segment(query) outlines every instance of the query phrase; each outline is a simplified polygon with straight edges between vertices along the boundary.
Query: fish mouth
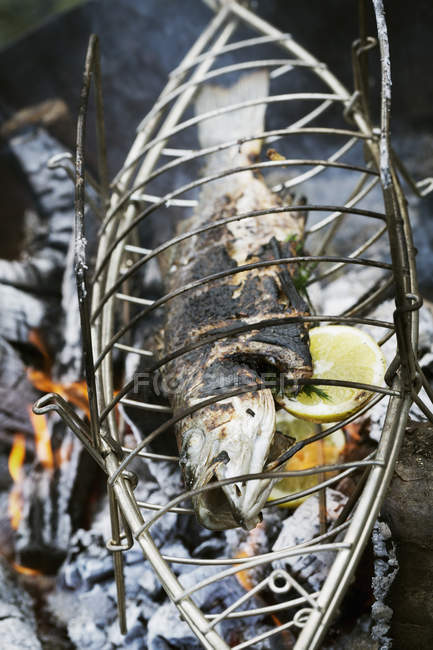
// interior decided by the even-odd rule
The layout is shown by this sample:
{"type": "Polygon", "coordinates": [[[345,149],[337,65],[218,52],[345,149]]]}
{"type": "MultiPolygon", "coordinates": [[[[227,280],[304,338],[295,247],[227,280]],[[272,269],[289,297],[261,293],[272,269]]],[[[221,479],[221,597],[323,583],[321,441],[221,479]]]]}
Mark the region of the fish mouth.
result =
{"type": "Polygon", "coordinates": [[[193,497],[193,505],[197,518],[202,525],[212,530],[223,530],[239,527],[250,530],[256,527],[263,519],[261,511],[272,489],[274,481],[270,479],[257,479],[241,482],[234,482],[220,487],[217,482],[221,479],[217,466],[211,476],[209,471],[203,484],[199,479],[195,487],[211,486],[214,482],[216,488],[212,488],[193,497]]]}
{"type": "Polygon", "coordinates": [[[223,400],[215,406],[212,416],[215,427],[193,427],[184,433],[180,459],[187,485],[191,489],[210,488],[193,496],[193,506],[200,524],[212,530],[222,530],[239,527],[249,530],[253,528],[262,520],[261,511],[268,498],[275,481],[270,478],[255,478],[236,481],[236,477],[261,473],[269,459],[275,432],[275,403],[270,389],[264,389],[254,393],[250,393],[223,400]],[[216,485],[218,481],[224,481],[234,479],[223,486],[216,485]]]}
{"type": "Polygon", "coordinates": [[[261,510],[263,504],[259,506],[259,510],[255,515],[251,512],[246,513],[235,505],[233,501],[227,497],[221,488],[216,488],[193,498],[194,509],[198,520],[201,525],[211,530],[219,531],[241,527],[246,530],[250,530],[256,527],[262,520],[261,510]]]}

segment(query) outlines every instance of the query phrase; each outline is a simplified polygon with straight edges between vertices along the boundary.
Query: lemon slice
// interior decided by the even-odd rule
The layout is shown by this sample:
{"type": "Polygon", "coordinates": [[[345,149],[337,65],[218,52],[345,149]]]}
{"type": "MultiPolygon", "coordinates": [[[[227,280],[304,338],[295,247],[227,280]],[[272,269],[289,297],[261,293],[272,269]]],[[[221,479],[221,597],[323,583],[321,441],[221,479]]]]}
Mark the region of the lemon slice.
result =
{"type": "MultiPolygon", "coordinates": [[[[312,357],[314,378],[343,380],[376,385],[383,385],[386,361],[379,347],[367,333],[355,327],[333,325],[313,328],[310,332],[310,352],[312,357]]],[[[373,393],[365,390],[340,386],[330,386],[322,385],[307,392],[306,388],[298,394],[296,398],[291,398],[284,395],[275,397],[276,401],[290,413],[299,418],[315,422],[336,422],[354,413],[373,396],[373,393]]]]}
{"type": "MultiPolygon", "coordinates": [[[[340,429],[321,440],[310,444],[298,452],[283,466],[284,471],[292,471],[314,467],[318,465],[331,465],[336,463],[345,445],[345,437],[344,432],[340,429]]],[[[294,417],[281,408],[276,414],[276,428],[284,434],[293,438],[297,441],[302,440],[315,434],[318,426],[311,422],[307,422],[294,417]]],[[[324,478],[317,475],[289,477],[282,479],[275,484],[269,497],[269,501],[289,496],[317,485],[324,478]]],[[[280,504],[280,507],[296,508],[308,497],[306,496],[280,504]]],[[[327,473],[326,478],[330,477],[332,473],[327,473]]]]}

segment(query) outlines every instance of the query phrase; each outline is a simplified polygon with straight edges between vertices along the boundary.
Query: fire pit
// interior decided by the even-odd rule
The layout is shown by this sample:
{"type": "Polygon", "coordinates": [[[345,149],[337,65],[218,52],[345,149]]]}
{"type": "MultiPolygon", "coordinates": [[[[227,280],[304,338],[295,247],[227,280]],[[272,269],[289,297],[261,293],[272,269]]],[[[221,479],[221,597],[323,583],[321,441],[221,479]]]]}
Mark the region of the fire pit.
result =
{"type": "MultiPolygon", "coordinates": [[[[34,420],[39,435],[35,450],[42,476],[35,486],[34,472],[21,516],[34,522],[35,503],[44,502],[54,472],[75,464],[74,476],[84,477],[83,458],[70,437],[54,448],[55,411],[86,448],[94,465],[107,474],[108,502],[88,532],[79,531],[68,545],[74,524],[57,540],[52,528],[46,527],[36,551],[59,553],[61,588],[49,598],[51,611],[66,624],[76,647],[121,646],[110,579],[114,571],[120,628],[128,647],[272,648],[278,637],[282,647],[311,648],[319,647],[349,585],[375,523],[394,468],[411,406],[431,420],[429,401],[433,393],[417,358],[419,296],[409,218],[389,139],[390,83],[388,44],[381,2],[375,1],[378,39],[366,36],[364,29],[353,49],[355,91],[351,93],[290,35],[281,33],[240,3],[209,3],[216,11],[213,19],[172,74],[158,100],[142,122],[124,165],[109,186],[106,165],[98,40],[92,36],[87,54],[74,167],[68,156],[51,159],[51,167],[71,170],[76,182],[75,264],[88,399],[82,384],[58,382],[51,371],[49,357],[38,340],[42,370],[29,376],[34,386],[50,393],[37,401],[33,411],[48,418],[46,427],[34,420]],[[201,85],[256,67],[270,70],[272,94],[260,101],[267,105],[267,129],[257,135],[279,153],[249,166],[281,197],[281,206],[265,213],[294,209],[308,215],[304,253],[285,258],[279,255],[262,266],[302,266],[310,314],[295,317],[305,323],[355,325],[369,331],[387,357],[386,385],[353,385],[375,394],[359,411],[296,442],[263,476],[278,479],[316,477],[306,486],[267,502],[261,523],[252,530],[208,531],[196,522],[190,500],[196,493],[220,489],[221,480],[186,492],[178,467],[179,457],[173,442],[173,425],[189,413],[173,413],[158,391],[161,367],[192,349],[240,332],[211,330],[203,340],[188,340],[168,358],[158,356],[158,338],[164,306],[172,299],[234,273],[229,268],[177,290],[176,295],[164,294],[157,258],[180,241],[199,235],[197,230],[174,236],[173,225],[195,207],[200,189],[246,169],[225,169],[210,177],[200,172],[206,156],[239,143],[224,140],[204,151],[197,146],[196,126],[213,115],[189,113],[196,91],[201,85]],[[365,85],[367,53],[379,44],[381,55],[381,128],[374,128],[365,85]],[[84,167],[86,112],[92,82],[96,90],[99,177],[94,181],[84,167]],[[95,265],[90,275],[83,218],[87,209],[100,221],[95,265]],[[347,441],[338,458],[326,463],[325,442],[342,428],[347,441]],[[314,443],[320,457],[303,468],[289,469],[286,464],[314,443]],[[106,518],[109,510],[111,532],[107,543],[106,518]],[[286,506],[298,502],[293,514],[286,506]]],[[[378,639],[388,632],[380,563],[376,566],[378,639]]],[[[11,474],[19,484],[24,441],[17,434],[11,457],[11,474]]],[[[374,553],[383,559],[388,533],[384,526],[375,526],[374,553]]],[[[290,316],[241,325],[245,332],[289,323],[290,316]]],[[[242,386],[196,404],[190,412],[247,390],[242,386]]],[[[31,537],[22,542],[22,564],[35,564],[31,537]]],[[[261,216],[254,210],[228,216],[225,223],[261,216]]],[[[318,377],[303,380],[304,385],[329,386],[329,380],[318,377]]],[[[395,573],[393,552],[388,549],[388,584],[395,573]]],[[[247,483],[263,477],[257,473],[227,480],[247,483]]],[[[424,181],[415,186],[421,194],[430,188],[424,181]]]]}

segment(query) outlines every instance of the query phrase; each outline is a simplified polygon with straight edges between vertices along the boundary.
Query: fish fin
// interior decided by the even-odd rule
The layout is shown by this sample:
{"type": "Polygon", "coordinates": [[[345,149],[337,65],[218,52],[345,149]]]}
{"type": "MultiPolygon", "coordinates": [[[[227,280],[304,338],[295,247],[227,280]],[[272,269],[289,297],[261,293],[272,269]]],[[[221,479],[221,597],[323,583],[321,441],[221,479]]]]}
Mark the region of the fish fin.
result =
{"type": "Polygon", "coordinates": [[[163,329],[161,329],[154,334],[154,348],[158,354],[162,354],[162,352],[164,349],[164,343],[165,333],[163,329]]]}
{"type": "MultiPolygon", "coordinates": [[[[198,126],[199,144],[204,148],[214,146],[226,141],[249,137],[264,130],[266,104],[258,104],[219,115],[200,122],[198,126]]],[[[249,74],[242,75],[236,83],[228,88],[209,84],[202,87],[195,101],[195,111],[197,115],[244,102],[267,97],[269,93],[269,75],[267,71],[260,70],[249,74]]],[[[257,140],[243,146],[241,153],[259,155],[261,147],[261,142],[257,140]]]]}
{"type": "Polygon", "coordinates": [[[267,464],[272,463],[277,465],[280,458],[295,444],[296,440],[295,438],[286,435],[277,430],[276,429],[274,436],[271,448],[269,454],[267,464]]]}

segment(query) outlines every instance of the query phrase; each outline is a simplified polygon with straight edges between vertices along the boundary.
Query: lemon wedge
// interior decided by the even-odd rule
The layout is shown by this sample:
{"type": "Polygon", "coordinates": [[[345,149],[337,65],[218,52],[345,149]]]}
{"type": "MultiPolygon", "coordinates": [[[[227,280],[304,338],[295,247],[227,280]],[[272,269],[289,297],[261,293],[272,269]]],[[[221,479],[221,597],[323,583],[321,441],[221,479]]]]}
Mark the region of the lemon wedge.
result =
{"type": "MultiPolygon", "coordinates": [[[[313,363],[313,378],[343,380],[375,385],[383,385],[386,362],[381,350],[373,339],[365,332],[357,328],[348,326],[331,325],[311,329],[309,334],[310,338],[310,351],[313,363]]],[[[294,398],[283,395],[275,396],[276,401],[286,410],[297,417],[312,422],[337,422],[359,410],[373,395],[371,391],[341,386],[322,385],[303,390],[294,398]]]]}
{"type": "MultiPolygon", "coordinates": [[[[311,468],[320,465],[331,465],[336,463],[345,445],[345,434],[339,429],[322,440],[310,444],[296,453],[280,470],[293,471],[311,468]]],[[[276,414],[276,428],[284,434],[293,438],[298,441],[316,434],[319,426],[294,417],[281,408],[276,414]]],[[[282,498],[315,486],[321,481],[324,476],[315,475],[290,477],[282,479],[275,484],[269,497],[269,501],[282,498]]],[[[308,497],[306,496],[279,504],[280,507],[296,508],[308,497]]],[[[327,473],[326,478],[332,477],[332,473],[327,473]]]]}

